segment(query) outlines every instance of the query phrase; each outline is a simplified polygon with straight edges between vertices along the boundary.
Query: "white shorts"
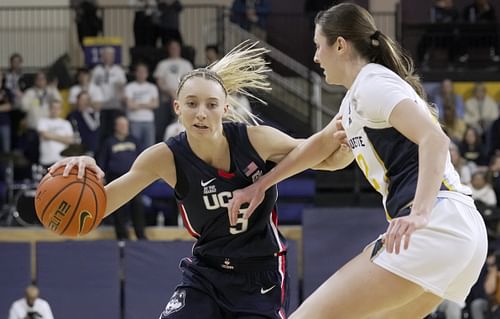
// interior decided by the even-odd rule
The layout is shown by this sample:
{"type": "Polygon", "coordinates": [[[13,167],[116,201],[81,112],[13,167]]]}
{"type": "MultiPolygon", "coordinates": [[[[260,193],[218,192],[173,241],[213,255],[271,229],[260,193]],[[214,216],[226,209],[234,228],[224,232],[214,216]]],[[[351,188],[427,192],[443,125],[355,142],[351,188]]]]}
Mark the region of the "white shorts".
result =
{"type": "Polygon", "coordinates": [[[431,218],[429,223],[425,228],[415,231],[410,240],[410,247],[406,250],[402,249],[398,255],[387,253],[384,249],[373,261],[374,263],[403,278],[422,286],[425,290],[463,306],[465,299],[476,281],[485,262],[487,253],[487,232],[482,217],[475,207],[471,197],[455,192],[442,191],[438,195],[438,199],[433,209],[431,218]]]}

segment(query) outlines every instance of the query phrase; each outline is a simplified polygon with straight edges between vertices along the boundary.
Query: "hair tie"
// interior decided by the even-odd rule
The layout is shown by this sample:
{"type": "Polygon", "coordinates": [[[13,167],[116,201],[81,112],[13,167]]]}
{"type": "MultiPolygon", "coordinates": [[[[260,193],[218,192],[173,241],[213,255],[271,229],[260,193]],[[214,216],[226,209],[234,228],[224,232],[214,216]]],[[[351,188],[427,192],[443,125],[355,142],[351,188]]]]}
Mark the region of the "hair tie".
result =
{"type": "Polygon", "coordinates": [[[380,34],[381,36],[381,32],[378,30],[376,30],[370,37],[371,41],[371,45],[375,47],[377,47],[380,45],[379,38],[380,34]]]}

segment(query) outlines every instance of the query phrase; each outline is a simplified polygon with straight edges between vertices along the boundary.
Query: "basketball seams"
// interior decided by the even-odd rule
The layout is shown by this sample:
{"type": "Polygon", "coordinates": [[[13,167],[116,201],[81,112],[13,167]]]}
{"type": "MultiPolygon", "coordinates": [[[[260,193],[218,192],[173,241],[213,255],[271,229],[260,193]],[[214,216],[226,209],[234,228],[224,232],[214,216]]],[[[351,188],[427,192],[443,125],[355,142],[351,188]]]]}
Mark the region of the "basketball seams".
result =
{"type": "Polygon", "coordinates": [[[44,208],[43,206],[42,214],[40,218],[42,222],[43,222],[45,214],[48,208],[53,202],[55,200],[59,197],[58,196],[68,188],[72,186],[74,184],[81,183],[83,182],[79,180],[75,180],[66,185],[51,197],[51,198],[45,206],[44,208]]]}
{"type": "MultiPolygon", "coordinates": [[[[87,184],[85,184],[85,187],[88,187],[92,193],[93,197],[94,197],[95,209],[95,215],[97,215],[93,218],[93,222],[92,225],[90,229],[93,229],[98,219],[99,209],[98,210],[97,194],[96,194],[94,189],[87,184]]],[[[83,227],[82,230],[83,232],[83,227]]]]}
{"type": "Polygon", "coordinates": [[[70,218],[66,224],[65,228],[63,230],[60,234],[62,235],[66,232],[69,227],[75,216],[76,211],[77,211],[84,193],[86,184],[86,180],[88,179],[85,175],[83,181],[81,181],[82,187],[79,194],[77,202],[74,208],[70,218]]]}

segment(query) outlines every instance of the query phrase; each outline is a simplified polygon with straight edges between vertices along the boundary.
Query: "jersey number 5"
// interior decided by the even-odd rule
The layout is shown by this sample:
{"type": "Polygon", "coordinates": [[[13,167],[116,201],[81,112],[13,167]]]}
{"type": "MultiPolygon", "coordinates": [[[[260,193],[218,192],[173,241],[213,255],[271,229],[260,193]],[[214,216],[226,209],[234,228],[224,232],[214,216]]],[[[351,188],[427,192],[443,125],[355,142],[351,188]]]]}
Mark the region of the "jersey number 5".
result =
{"type": "Polygon", "coordinates": [[[230,226],[229,230],[232,235],[236,234],[241,233],[246,231],[248,227],[248,219],[244,219],[243,217],[245,212],[246,212],[246,209],[240,209],[238,216],[236,225],[232,226],[230,226]]]}

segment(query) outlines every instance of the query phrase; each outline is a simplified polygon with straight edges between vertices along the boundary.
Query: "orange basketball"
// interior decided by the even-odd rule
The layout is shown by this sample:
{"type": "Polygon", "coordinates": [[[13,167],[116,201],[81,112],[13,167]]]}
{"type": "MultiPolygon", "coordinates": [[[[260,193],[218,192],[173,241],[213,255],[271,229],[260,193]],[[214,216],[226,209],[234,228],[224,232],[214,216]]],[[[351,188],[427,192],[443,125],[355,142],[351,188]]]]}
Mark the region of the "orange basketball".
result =
{"type": "Polygon", "coordinates": [[[99,225],[104,216],[106,205],[106,195],[102,184],[93,171],[86,169],[85,176],[81,179],[77,179],[77,167],[73,168],[67,177],[62,176],[65,167],[60,167],[52,174],[47,174],[41,181],[37,188],[35,196],[35,208],[38,218],[46,228],[60,235],[71,237],[77,237],[88,233],[99,225]]]}

